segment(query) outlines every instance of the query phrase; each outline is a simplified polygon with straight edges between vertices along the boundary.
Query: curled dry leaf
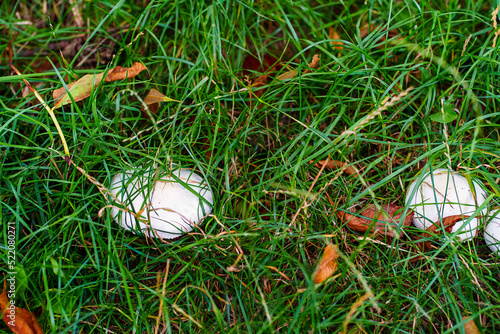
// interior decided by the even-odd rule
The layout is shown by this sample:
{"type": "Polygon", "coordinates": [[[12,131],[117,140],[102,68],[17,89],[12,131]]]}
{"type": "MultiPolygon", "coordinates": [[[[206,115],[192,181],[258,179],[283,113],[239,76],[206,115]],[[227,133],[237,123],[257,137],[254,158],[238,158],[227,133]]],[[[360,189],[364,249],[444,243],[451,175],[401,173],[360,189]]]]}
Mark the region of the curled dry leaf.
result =
{"type": "MultiPolygon", "coordinates": [[[[458,221],[464,220],[470,217],[466,215],[454,215],[446,217],[442,218],[442,226],[440,221],[435,222],[433,225],[426,229],[426,231],[422,235],[423,238],[428,238],[433,235],[437,235],[441,234],[443,230],[448,233],[451,233],[454,226],[458,221]],[[440,229],[441,225],[444,229],[440,229]]],[[[422,243],[422,251],[429,251],[431,243],[429,240],[422,243]]]]}
{"type": "MultiPolygon", "coordinates": [[[[104,72],[96,74],[89,74],[84,76],[75,82],[67,84],[68,89],[75,102],[77,102],[89,97],[95,87],[98,87],[102,80],[103,80],[104,72]]],[[[108,74],[106,75],[105,82],[121,80],[134,77],[146,68],[143,64],[135,62],[130,68],[125,68],[118,66],[108,71],[108,74]]],[[[53,99],[56,100],[55,103],[54,109],[61,107],[61,106],[72,102],[71,97],[67,94],[65,86],[53,91],[53,99]]]]}
{"type": "Polygon", "coordinates": [[[312,61],[309,63],[309,67],[313,69],[315,69],[316,68],[318,63],[320,59],[319,55],[317,54],[316,53],[313,57],[312,61]]]}
{"type": "Polygon", "coordinates": [[[43,334],[43,331],[36,318],[32,313],[25,309],[17,307],[13,304],[14,300],[9,301],[7,294],[7,287],[6,285],[7,279],[4,279],[4,285],[2,294],[0,296],[0,305],[3,316],[3,320],[13,333],[18,334],[43,334]]]}
{"type": "MultiPolygon", "coordinates": [[[[325,164],[325,168],[336,169],[338,169],[345,168],[344,172],[349,175],[357,175],[356,171],[355,170],[352,166],[348,166],[348,163],[334,160],[322,160],[317,162],[314,166],[318,168],[322,168],[325,164]]],[[[311,164],[314,161],[310,161],[311,164]]]]}
{"type": "MultiPolygon", "coordinates": [[[[329,39],[332,40],[340,40],[340,38],[339,34],[335,31],[333,27],[330,27],[329,34],[329,39]]],[[[340,41],[331,41],[331,45],[334,46],[332,47],[338,50],[342,50],[343,46],[343,43],[340,41]]]]}
{"type": "MultiPolygon", "coordinates": [[[[383,211],[378,211],[376,207],[372,204],[367,207],[361,214],[362,217],[358,217],[346,212],[338,211],[337,215],[341,221],[347,223],[347,226],[352,229],[357,231],[364,232],[370,229],[371,233],[377,233],[391,237],[394,237],[397,230],[404,211],[404,208],[398,206],[390,203],[382,207],[383,211]]],[[[402,229],[410,225],[413,219],[414,211],[408,210],[400,230],[399,237],[401,237],[403,232],[402,229]]]]}
{"type": "Polygon", "coordinates": [[[136,76],[141,72],[147,68],[142,63],[136,62],[129,68],[125,68],[120,66],[118,66],[108,71],[105,81],[108,82],[123,80],[132,78],[136,76]]]}
{"type": "Polygon", "coordinates": [[[321,283],[333,274],[336,270],[338,266],[336,260],[339,256],[337,250],[337,245],[327,245],[324,250],[322,259],[319,263],[314,275],[313,281],[317,284],[321,283]]]}
{"type": "MultiPolygon", "coordinates": [[[[320,59],[319,55],[317,54],[316,53],[313,57],[312,61],[309,63],[309,67],[312,69],[316,69],[318,63],[320,59]]],[[[312,70],[308,69],[303,72],[304,74],[312,72],[310,71],[312,70]]]]}

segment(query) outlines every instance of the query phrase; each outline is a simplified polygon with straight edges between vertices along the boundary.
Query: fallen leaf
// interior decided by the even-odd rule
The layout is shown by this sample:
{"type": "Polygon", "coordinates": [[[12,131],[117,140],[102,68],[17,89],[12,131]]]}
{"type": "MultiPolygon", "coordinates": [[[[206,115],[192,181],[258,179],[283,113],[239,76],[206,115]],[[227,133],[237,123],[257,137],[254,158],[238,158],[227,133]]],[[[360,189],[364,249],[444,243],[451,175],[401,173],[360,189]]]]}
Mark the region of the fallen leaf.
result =
{"type": "Polygon", "coordinates": [[[132,78],[136,76],[141,72],[147,68],[141,63],[137,62],[135,62],[130,68],[126,68],[119,66],[116,67],[108,71],[105,81],[109,82],[132,78]]]}
{"type": "Polygon", "coordinates": [[[294,78],[298,73],[298,71],[296,70],[291,70],[284,73],[283,73],[276,78],[278,80],[283,81],[285,80],[294,78]]]}
{"type": "Polygon", "coordinates": [[[492,11],[491,16],[492,16],[491,21],[492,21],[493,29],[495,32],[495,34],[493,40],[492,47],[495,48],[497,39],[500,34],[500,30],[497,30],[497,17],[499,17],[500,19],[499,11],[500,13],[500,3],[498,3],[498,5],[495,10],[492,11]]]}
{"type": "MultiPolygon", "coordinates": [[[[340,169],[345,167],[345,168],[344,172],[349,175],[357,175],[356,171],[355,170],[352,166],[348,166],[348,163],[334,160],[322,160],[317,162],[314,166],[318,168],[322,168],[325,164],[325,168],[334,169],[340,169]]],[[[310,161],[311,164],[314,161],[310,161]]]]}
{"type": "Polygon", "coordinates": [[[242,68],[243,69],[242,74],[249,77],[251,79],[262,75],[263,74],[269,74],[273,71],[277,70],[279,65],[279,61],[272,56],[265,54],[262,58],[262,62],[260,59],[249,54],[246,57],[243,63],[242,68]]]}
{"type": "MultiPolygon", "coordinates": [[[[143,100],[143,101],[148,107],[150,111],[154,114],[158,113],[157,112],[158,107],[161,102],[180,102],[180,101],[172,99],[159,92],[159,91],[153,88],[143,100]]],[[[146,119],[147,117],[148,119],[147,113],[145,109],[141,109],[142,112],[146,119]]]]}
{"type": "Polygon", "coordinates": [[[2,294],[0,296],[0,305],[3,316],[3,320],[12,331],[13,333],[18,334],[43,334],[43,331],[40,326],[36,318],[32,313],[25,309],[17,307],[12,303],[14,303],[14,299],[11,300],[9,305],[9,300],[7,296],[7,279],[4,279],[4,285],[2,294]]]}
{"type": "MultiPolygon", "coordinates": [[[[333,27],[330,27],[329,34],[329,39],[332,40],[340,40],[340,38],[339,34],[335,31],[333,27]]],[[[332,47],[338,50],[342,50],[343,46],[343,43],[340,41],[331,41],[331,45],[334,46],[332,47]]]]}
{"type": "MultiPolygon", "coordinates": [[[[426,232],[422,233],[422,237],[427,239],[432,236],[441,234],[443,230],[441,229],[437,229],[443,226],[445,232],[451,233],[454,226],[457,222],[466,219],[470,217],[465,215],[451,215],[453,216],[444,217],[442,220],[442,226],[440,221],[435,222],[433,225],[426,229],[426,232]]],[[[422,243],[422,251],[424,252],[430,250],[431,241],[429,240],[422,243]]]]}
{"type": "Polygon", "coordinates": [[[314,279],[313,279],[316,284],[322,283],[324,281],[333,274],[336,270],[338,266],[336,260],[339,256],[337,250],[337,245],[327,245],[324,250],[322,258],[316,270],[314,275],[314,279]]]}
{"type": "Polygon", "coordinates": [[[159,91],[155,89],[151,89],[147,96],[143,100],[146,105],[150,105],[156,103],[165,102],[169,102],[173,101],[174,102],[180,102],[180,101],[172,99],[159,92],[159,91]]]}
{"type": "MultiPolygon", "coordinates": [[[[472,318],[468,321],[468,322],[464,324],[464,329],[466,334],[479,334],[481,333],[477,326],[472,318]]],[[[469,317],[464,316],[462,319],[464,320],[468,318],[469,317]]]]}
{"type": "MultiPolygon", "coordinates": [[[[100,73],[96,75],[86,75],[77,81],[72,83],[66,84],[68,89],[75,102],[80,101],[90,96],[91,93],[94,88],[99,86],[100,82],[102,81],[103,73],[100,73]]],[[[61,87],[53,92],[53,97],[56,101],[55,104],[54,109],[61,107],[63,105],[71,103],[72,101],[70,97],[66,92],[65,87],[61,87]]]]}
{"type": "MultiPolygon", "coordinates": [[[[96,74],[89,74],[84,76],[75,82],[66,85],[74,100],[76,102],[80,101],[90,96],[92,90],[99,86],[99,85],[103,79],[104,72],[96,74]]],[[[105,80],[107,82],[121,80],[134,77],[146,68],[143,64],[135,62],[131,68],[125,68],[118,66],[108,71],[105,80]]],[[[72,102],[70,95],[68,95],[65,86],[53,91],[53,99],[56,100],[55,103],[54,109],[61,107],[61,106],[72,102]]]]}
{"type": "Polygon", "coordinates": [[[279,63],[277,59],[269,55],[264,55],[262,61],[262,62],[257,58],[251,55],[247,55],[243,63],[242,69],[243,67],[242,75],[247,76],[250,81],[250,87],[249,92],[251,98],[255,97],[260,98],[264,93],[267,89],[261,89],[254,92],[251,88],[264,86],[267,84],[269,76],[280,67],[279,63]]]}
{"type": "Polygon", "coordinates": [[[317,54],[316,53],[313,57],[312,61],[309,63],[309,67],[313,69],[315,69],[320,59],[319,55],[317,54]]]}
{"type": "MultiPolygon", "coordinates": [[[[390,203],[383,207],[383,211],[377,211],[376,207],[372,204],[367,207],[361,214],[362,217],[358,217],[346,212],[341,211],[337,212],[337,215],[341,221],[347,223],[347,226],[352,229],[357,231],[364,232],[370,229],[370,233],[377,233],[391,237],[394,237],[399,225],[404,208],[398,206],[390,203]]],[[[408,210],[407,214],[404,218],[403,225],[400,230],[399,236],[401,237],[403,233],[402,229],[410,225],[413,219],[414,211],[408,210]]]]}

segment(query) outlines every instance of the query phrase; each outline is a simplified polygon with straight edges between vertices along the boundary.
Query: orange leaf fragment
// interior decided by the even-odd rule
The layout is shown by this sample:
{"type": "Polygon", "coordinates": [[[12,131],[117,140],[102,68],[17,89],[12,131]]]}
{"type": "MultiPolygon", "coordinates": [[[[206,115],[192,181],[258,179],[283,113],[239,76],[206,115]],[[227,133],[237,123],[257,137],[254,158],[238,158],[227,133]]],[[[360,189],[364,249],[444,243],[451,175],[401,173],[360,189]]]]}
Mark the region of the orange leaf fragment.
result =
{"type": "MultiPolygon", "coordinates": [[[[357,231],[364,232],[370,229],[371,233],[377,233],[391,237],[394,237],[400,221],[404,208],[398,206],[390,203],[381,209],[384,211],[378,211],[376,207],[372,204],[367,207],[361,214],[362,217],[358,217],[346,212],[338,211],[337,215],[342,222],[346,222],[348,227],[357,231]]],[[[402,228],[409,226],[413,219],[414,211],[409,210],[404,218],[403,224],[402,228]]],[[[399,234],[400,238],[403,232],[401,231],[399,234]]]]}
{"type": "Polygon", "coordinates": [[[44,333],[36,318],[32,313],[25,309],[14,306],[14,300],[9,301],[7,294],[7,279],[4,279],[4,285],[2,294],[0,296],[0,305],[3,316],[3,320],[12,331],[13,333],[18,334],[42,334],[44,333]]]}
{"type": "Polygon", "coordinates": [[[177,102],[181,102],[168,97],[161,93],[157,90],[153,88],[143,100],[146,105],[149,105],[157,103],[174,101],[177,102]]]}
{"type": "Polygon", "coordinates": [[[108,71],[108,73],[105,80],[107,82],[115,81],[132,78],[136,76],[141,72],[147,68],[141,63],[137,62],[135,62],[130,68],[126,68],[119,66],[116,67],[108,71]]]}
{"type": "MultiPolygon", "coordinates": [[[[318,168],[322,168],[325,164],[325,168],[336,169],[340,169],[345,167],[345,168],[344,172],[349,175],[357,175],[355,170],[352,166],[348,166],[348,163],[334,160],[322,160],[317,162],[314,166],[318,168]]],[[[312,163],[312,162],[313,161],[309,162],[312,163]]]]}
{"type": "Polygon", "coordinates": [[[316,53],[313,57],[312,61],[309,63],[309,67],[312,67],[310,68],[315,69],[320,59],[319,55],[317,54],[316,53]]]}
{"type": "MultiPolygon", "coordinates": [[[[464,324],[464,329],[466,334],[479,334],[481,333],[479,329],[473,319],[471,318],[468,322],[464,324]]],[[[464,316],[462,319],[464,320],[468,318],[469,317],[464,316]]]]}
{"type": "Polygon", "coordinates": [[[322,283],[333,274],[336,270],[338,266],[336,260],[339,256],[337,250],[337,245],[327,245],[324,250],[322,258],[317,268],[313,279],[316,284],[322,283]]]}
{"type": "MultiPolygon", "coordinates": [[[[335,31],[333,27],[330,27],[329,34],[329,39],[334,40],[340,40],[340,38],[339,34],[335,31]]],[[[331,45],[334,46],[332,47],[338,50],[342,50],[343,46],[343,43],[340,41],[331,41],[331,45]]]]}
{"type": "MultiPolygon", "coordinates": [[[[144,99],[143,101],[148,107],[150,112],[154,114],[156,114],[160,103],[163,102],[168,102],[172,101],[176,102],[180,102],[180,101],[172,99],[159,92],[159,91],[153,88],[144,99]]],[[[148,119],[148,114],[145,109],[141,108],[141,112],[142,112],[144,117],[148,119]]]]}

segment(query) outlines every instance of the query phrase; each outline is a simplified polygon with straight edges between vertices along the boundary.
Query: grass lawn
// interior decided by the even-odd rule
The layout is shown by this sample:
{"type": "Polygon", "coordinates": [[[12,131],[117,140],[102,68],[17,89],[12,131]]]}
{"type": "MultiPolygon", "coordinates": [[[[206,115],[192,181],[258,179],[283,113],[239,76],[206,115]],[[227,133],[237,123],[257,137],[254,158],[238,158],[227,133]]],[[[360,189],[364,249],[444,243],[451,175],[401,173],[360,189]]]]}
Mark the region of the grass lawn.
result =
{"type": "MultiPolygon", "coordinates": [[[[497,1],[207,1],[145,1],[19,0],[0,3],[0,268],[6,279],[16,273],[15,305],[31,310],[47,333],[465,333],[464,324],[472,319],[482,333],[500,333],[500,261],[483,240],[483,223],[473,241],[450,243],[433,236],[431,249],[421,252],[422,232],[413,226],[405,229],[401,238],[390,239],[352,230],[337,218],[337,211],[357,211],[369,204],[384,205],[390,203],[405,207],[406,190],[423,168],[450,168],[485,185],[489,210],[498,206],[500,190],[500,80],[499,31],[491,19],[497,1]],[[105,189],[113,176],[130,168],[154,164],[166,170],[174,163],[195,170],[210,183],[214,198],[213,213],[188,235],[172,240],[149,239],[124,230],[114,221],[105,189]],[[54,106],[53,91],[88,74],[96,74],[118,66],[129,67],[137,61],[148,68],[132,79],[102,83],[85,99],[54,110],[57,124],[22,80],[27,79],[49,106],[54,106]],[[312,276],[326,244],[339,245],[338,270],[323,283],[315,284],[312,276]],[[142,100],[152,88],[179,102],[164,102],[155,111],[143,111],[142,100]],[[323,169],[314,164],[329,157],[357,170],[353,176],[340,169],[323,169]],[[13,63],[23,75],[16,75],[9,65],[9,41],[16,36],[12,43],[13,63]],[[57,123],[66,142],[73,164],[68,164],[57,123]],[[8,240],[12,230],[15,236],[15,260],[8,240]]],[[[0,333],[11,332],[2,321],[0,333]]]]}

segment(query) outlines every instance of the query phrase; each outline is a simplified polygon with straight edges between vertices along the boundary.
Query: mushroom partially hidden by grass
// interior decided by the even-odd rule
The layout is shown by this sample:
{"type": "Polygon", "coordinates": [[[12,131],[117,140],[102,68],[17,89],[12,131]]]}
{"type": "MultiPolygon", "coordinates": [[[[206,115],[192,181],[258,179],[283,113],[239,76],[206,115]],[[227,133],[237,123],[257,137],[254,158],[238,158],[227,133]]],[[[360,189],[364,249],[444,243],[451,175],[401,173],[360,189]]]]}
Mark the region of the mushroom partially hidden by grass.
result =
{"type": "Polygon", "coordinates": [[[444,218],[451,216],[463,215],[464,219],[456,222],[452,228],[450,234],[459,231],[457,236],[462,242],[471,239],[476,235],[480,216],[484,216],[487,211],[486,207],[473,217],[469,218],[464,216],[473,216],[475,211],[483,204],[486,198],[486,192],[482,187],[480,183],[476,181],[469,182],[465,177],[458,173],[445,169],[437,169],[429,173],[428,171],[424,178],[415,180],[409,187],[406,198],[406,203],[415,213],[413,220],[414,225],[418,228],[423,229],[427,229],[437,222],[442,222],[444,218]]]}
{"type": "Polygon", "coordinates": [[[165,239],[175,238],[193,230],[194,226],[198,224],[203,217],[211,213],[213,204],[213,196],[208,184],[201,176],[188,169],[175,169],[171,171],[160,171],[156,173],[155,169],[145,168],[138,168],[115,175],[111,182],[110,190],[127,208],[113,207],[111,213],[116,222],[122,227],[135,233],[142,233],[150,237],[159,237],[165,239]]]}
{"type": "Polygon", "coordinates": [[[493,252],[500,256],[500,210],[497,210],[489,214],[494,218],[489,221],[485,227],[484,232],[484,238],[486,243],[491,250],[493,252]]]}

